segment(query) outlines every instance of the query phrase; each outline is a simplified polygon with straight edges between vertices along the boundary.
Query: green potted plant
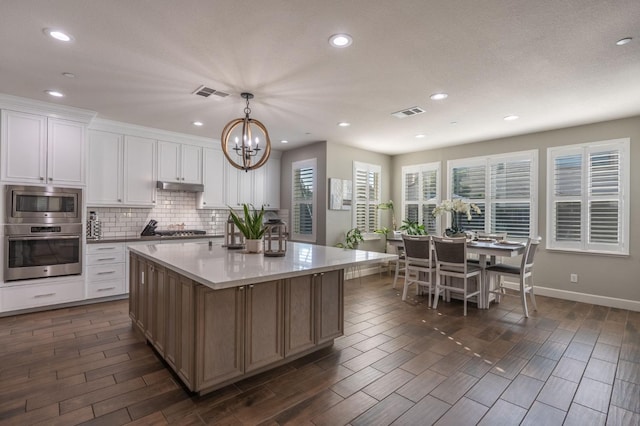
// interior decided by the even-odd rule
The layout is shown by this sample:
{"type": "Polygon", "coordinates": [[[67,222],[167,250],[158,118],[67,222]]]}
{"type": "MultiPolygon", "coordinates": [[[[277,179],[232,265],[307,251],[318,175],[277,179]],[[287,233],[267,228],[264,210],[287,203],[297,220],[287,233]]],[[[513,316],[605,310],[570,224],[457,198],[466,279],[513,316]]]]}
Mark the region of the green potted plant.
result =
{"type": "Polygon", "coordinates": [[[396,221],[394,208],[394,204],[392,200],[387,201],[389,202],[378,204],[377,208],[381,210],[389,210],[391,214],[392,224],[392,228],[394,231],[397,230],[397,225],[396,221]]]}
{"type": "Polygon", "coordinates": [[[258,253],[262,251],[263,241],[263,236],[265,231],[264,220],[264,206],[259,210],[257,210],[251,205],[252,210],[249,209],[249,204],[243,204],[244,218],[240,218],[236,212],[230,207],[230,216],[238,229],[244,236],[246,241],[246,251],[252,253],[258,253]]]}
{"type": "Polygon", "coordinates": [[[336,244],[336,247],[343,248],[353,249],[357,249],[359,243],[364,241],[361,231],[357,228],[353,228],[347,232],[345,236],[345,241],[340,243],[336,244]]]}
{"type": "Polygon", "coordinates": [[[400,226],[400,230],[404,232],[408,235],[426,235],[428,234],[423,224],[407,219],[408,220],[403,220],[403,224],[400,226]]]}

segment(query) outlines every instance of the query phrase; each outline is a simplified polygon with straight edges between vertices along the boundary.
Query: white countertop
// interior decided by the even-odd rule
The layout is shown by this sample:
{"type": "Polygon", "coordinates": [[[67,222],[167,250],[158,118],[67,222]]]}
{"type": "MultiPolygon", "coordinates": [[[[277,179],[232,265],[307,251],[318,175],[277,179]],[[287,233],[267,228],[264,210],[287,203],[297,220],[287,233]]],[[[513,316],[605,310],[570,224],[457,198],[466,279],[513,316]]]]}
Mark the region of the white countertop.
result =
{"type": "Polygon", "coordinates": [[[217,245],[209,246],[207,241],[169,244],[148,244],[127,246],[131,251],[162,265],[213,289],[221,289],[279,279],[346,268],[357,265],[382,262],[397,259],[397,255],[300,243],[289,242],[285,257],[266,257],[261,254],[248,254],[240,250],[230,250],[217,245]]]}

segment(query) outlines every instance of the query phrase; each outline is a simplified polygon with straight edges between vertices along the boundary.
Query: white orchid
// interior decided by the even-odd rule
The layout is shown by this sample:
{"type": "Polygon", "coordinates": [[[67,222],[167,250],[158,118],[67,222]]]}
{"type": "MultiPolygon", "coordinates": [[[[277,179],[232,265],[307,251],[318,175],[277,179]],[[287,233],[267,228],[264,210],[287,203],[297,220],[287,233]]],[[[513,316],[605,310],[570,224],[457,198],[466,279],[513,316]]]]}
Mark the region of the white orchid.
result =
{"type": "Polygon", "coordinates": [[[432,212],[433,216],[439,216],[445,213],[450,212],[454,212],[459,213],[466,214],[467,220],[471,220],[472,216],[472,210],[477,214],[481,214],[481,210],[476,204],[472,203],[466,203],[462,198],[457,198],[453,200],[445,200],[435,207],[432,212]]]}

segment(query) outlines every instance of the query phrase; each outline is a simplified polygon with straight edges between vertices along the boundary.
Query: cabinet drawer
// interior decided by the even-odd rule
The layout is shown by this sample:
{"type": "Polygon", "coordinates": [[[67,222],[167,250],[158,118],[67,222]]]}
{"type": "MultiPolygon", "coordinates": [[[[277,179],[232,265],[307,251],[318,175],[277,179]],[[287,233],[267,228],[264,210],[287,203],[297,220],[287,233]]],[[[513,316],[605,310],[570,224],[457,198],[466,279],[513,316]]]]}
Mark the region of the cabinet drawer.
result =
{"type": "Polygon", "coordinates": [[[110,280],[94,282],[88,282],[87,289],[87,298],[94,298],[110,296],[124,294],[125,290],[124,279],[116,279],[114,280],[110,280]]]}
{"type": "Polygon", "coordinates": [[[124,280],[125,274],[125,263],[114,263],[116,264],[92,265],[88,266],[87,271],[87,282],[92,283],[97,281],[112,280],[124,280]]]}
{"type": "Polygon", "coordinates": [[[112,253],[110,252],[106,252],[108,253],[92,254],[87,255],[87,265],[91,266],[94,265],[98,265],[116,263],[120,263],[125,261],[124,252],[116,252],[112,253]]]}
{"type": "Polygon", "coordinates": [[[2,303],[2,311],[9,311],[57,304],[80,300],[84,298],[84,281],[76,281],[50,284],[19,285],[0,289],[1,295],[0,299],[2,303]]]}
{"type": "Polygon", "coordinates": [[[103,254],[124,253],[124,244],[120,243],[115,243],[109,244],[108,242],[103,244],[87,244],[87,254],[91,255],[96,254],[103,254]]]}

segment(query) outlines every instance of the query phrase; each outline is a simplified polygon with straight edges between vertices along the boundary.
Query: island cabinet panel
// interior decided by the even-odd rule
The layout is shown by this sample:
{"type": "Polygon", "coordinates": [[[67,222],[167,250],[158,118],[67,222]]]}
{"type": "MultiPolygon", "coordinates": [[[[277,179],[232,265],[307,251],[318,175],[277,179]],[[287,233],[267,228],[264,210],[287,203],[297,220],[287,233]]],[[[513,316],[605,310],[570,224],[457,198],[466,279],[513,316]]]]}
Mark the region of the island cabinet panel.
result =
{"type": "Polygon", "coordinates": [[[168,304],[166,275],[166,269],[160,266],[152,264],[152,268],[150,276],[150,281],[149,292],[152,296],[153,304],[150,310],[149,321],[152,326],[153,333],[151,341],[156,350],[164,355],[167,336],[167,324],[166,319],[168,304]]]}
{"type": "Polygon", "coordinates": [[[285,356],[289,356],[297,353],[306,351],[315,345],[315,332],[314,275],[305,276],[290,278],[285,281],[285,356]]]}
{"type": "Polygon", "coordinates": [[[245,372],[249,372],[280,360],[284,359],[283,332],[283,294],[281,281],[272,281],[253,285],[249,285],[246,292],[246,325],[245,334],[246,338],[245,345],[245,372]]]}
{"type": "Polygon", "coordinates": [[[138,304],[140,298],[138,293],[139,291],[140,283],[139,285],[140,278],[138,270],[138,256],[130,253],[129,282],[129,315],[132,321],[132,326],[137,327],[139,312],[138,304]]]}
{"type": "Polygon", "coordinates": [[[190,389],[194,389],[197,385],[195,378],[195,362],[194,358],[197,344],[195,335],[196,329],[195,321],[196,317],[195,289],[197,284],[191,280],[179,274],[177,284],[177,296],[178,294],[176,317],[176,371],[178,375],[190,389]]]}
{"type": "Polygon", "coordinates": [[[244,375],[244,334],[245,312],[245,286],[220,290],[213,290],[200,285],[197,290],[198,329],[197,336],[200,346],[196,354],[198,370],[198,388],[205,388],[244,375]]]}
{"type": "Polygon", "coordinates": [[[343,289],[343,270],[315,274],[316,300],[316,344],[319,344],[330,341],[342,335],[344,330],[343,325],[344,306],[343,289]]]}

